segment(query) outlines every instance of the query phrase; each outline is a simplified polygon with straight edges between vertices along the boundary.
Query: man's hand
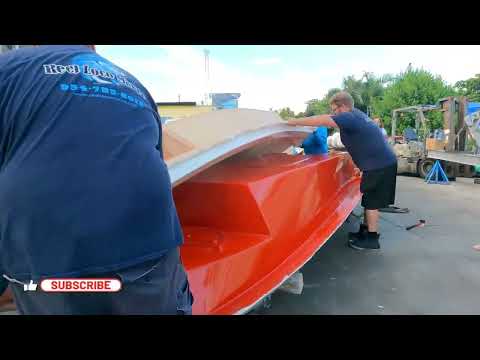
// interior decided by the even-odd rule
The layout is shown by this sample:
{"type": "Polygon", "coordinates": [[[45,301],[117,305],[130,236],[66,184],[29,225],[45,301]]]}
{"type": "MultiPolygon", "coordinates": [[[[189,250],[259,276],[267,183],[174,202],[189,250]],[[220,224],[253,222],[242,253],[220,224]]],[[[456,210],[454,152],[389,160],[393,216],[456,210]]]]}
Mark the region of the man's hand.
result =
{"type": "Polygon", "coordinates": [[[0,297],[5,292],[9,284],[9,283],[0,273],[0,297]]]}
{"type": "Polygon", "coordinates": [[[0,297],[0,313],[6,311],[11,311],[16,310],[16,307],[14,301],[12,292],[10,288],[8,288],[5,293],[1,296],[0,297]]]}

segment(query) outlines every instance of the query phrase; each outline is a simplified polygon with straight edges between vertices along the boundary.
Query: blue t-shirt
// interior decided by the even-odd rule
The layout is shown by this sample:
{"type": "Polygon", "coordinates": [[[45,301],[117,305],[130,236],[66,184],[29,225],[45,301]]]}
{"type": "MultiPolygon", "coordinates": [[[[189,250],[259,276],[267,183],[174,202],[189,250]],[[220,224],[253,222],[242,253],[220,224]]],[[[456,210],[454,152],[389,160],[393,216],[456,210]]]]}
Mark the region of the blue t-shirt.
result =
{"type": "Polygon", "coordinates": [[[14,278],[27,280],[55,276],[74,276],[112,271],[159,257],[167,251],[181,244],[183,238],[173,199],[169,174],[161,152],[161,129],[155,103],[146,89],[130,74],[83,45],[45,46],[15,50],[0,56],[0,271],[14,278]]]}
{"type": "Polygon", "coordinates": [[[337,115],[332,115],[331,117],[339,127],[341,140],[347,150],[355,163],[362,171],[374,170],[394,165],[397,161],[396,156],[379,128],[374,121],[369,118],[366,114],[357,109],[353,109],[353,111],[341,113],[337,115]]]}
{"type": "Polygon", "coordinates": [[[326,127],[319,127],[303,141],[302,146],[306,155],[315,154],[328,154],[327,135],[328,135],[326,127]]]}

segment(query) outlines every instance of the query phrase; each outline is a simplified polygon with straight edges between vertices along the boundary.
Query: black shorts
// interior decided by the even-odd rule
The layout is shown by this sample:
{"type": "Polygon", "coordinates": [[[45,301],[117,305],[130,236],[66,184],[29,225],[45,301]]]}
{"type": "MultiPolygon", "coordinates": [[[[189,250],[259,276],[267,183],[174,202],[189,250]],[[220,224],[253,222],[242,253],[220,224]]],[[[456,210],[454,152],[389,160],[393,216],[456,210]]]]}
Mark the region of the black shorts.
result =
{"type": "Polygon", "coordinates": [[[396,181],[397,169],[397,162],[394,165],[383,168],[363,172],[360,189],[363,195],[361,205],[368,210],[375,210],[387,207],[395,202],[396,181]]]}

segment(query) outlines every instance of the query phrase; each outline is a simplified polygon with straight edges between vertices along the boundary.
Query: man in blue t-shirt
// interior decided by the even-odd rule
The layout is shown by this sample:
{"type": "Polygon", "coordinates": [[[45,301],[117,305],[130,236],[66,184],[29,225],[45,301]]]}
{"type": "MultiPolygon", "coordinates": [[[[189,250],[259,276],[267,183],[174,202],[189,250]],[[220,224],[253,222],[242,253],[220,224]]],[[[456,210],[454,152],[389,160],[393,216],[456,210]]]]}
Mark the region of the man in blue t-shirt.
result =
{"type": "Polygon", "coordinates": [[[367,115],[355,108],[353,98],[346,92],[339,92],[330,99],[330,104],[333,115],[319,115],[306,118],[289,120],[288,124],[293,126],[297,125],[308,126],[323,126],[339,128],[342,142],[357,166],[363,172],[360,189],[363,195],[362,202],[364,209],[364,223],[360,225],[359,231],[355,233],[349,233],[349,246],[358,250],[369,249],[380,249],[378,227],[379,209],[387,207],[394,203],[395,197],[397,162],[396,156],[377,125],[367,115]]]}
{"type": "Polygon", "coordinates": [[[164,314],[191,313],[192,298],[185,270],[180,261],[179,248],[183,241],[182,232],[173,199],[169,172],[163,159],[160,120],[155,103],[150,94],[135,77],[96,53],[93,45],[65,45],[61,46],[38,46],[11,51],[0,56],[0,259],[0,289],[5,288],[5,279],[9,280],[19,312],[23,314],[164,314]],[[115,293],[51,293],[40,291],[24,291],[23,285],[49,278],[120,278],[122,290],[115,293]]]}

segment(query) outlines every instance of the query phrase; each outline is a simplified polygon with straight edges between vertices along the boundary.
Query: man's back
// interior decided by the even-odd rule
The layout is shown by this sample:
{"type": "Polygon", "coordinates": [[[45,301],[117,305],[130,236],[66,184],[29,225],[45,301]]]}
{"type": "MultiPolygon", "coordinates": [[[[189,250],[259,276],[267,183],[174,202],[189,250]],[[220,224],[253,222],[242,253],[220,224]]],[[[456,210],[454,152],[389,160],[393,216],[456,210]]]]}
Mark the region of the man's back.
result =
{"type": "Polygon", "coordinates": [[[114,270],[155,258],[182,243],[181,231],[172,198],[168,171],[161,157],[159,140],[161,133],[154,101],[144,87],[131,75],[95,53],[85,46],[47,46],[36,48],[19,50],[0,56],[0,198],[0,265],[6,274],[21,279],[33,279],[43,276],[68,276],[114,270]]]}
{"type": "Polygon", "coordinates": [[[345,112],[335,115],[331,115],[332,119],[336,122],[339,128],[342,142],[352,157],[357,166],[363,171],[378,169],[392,165],[396,163],[396,157],[387,141],[381,132],[380,128],[365,114],[357,109],[354,109],[350,112],[345,112]]]}

